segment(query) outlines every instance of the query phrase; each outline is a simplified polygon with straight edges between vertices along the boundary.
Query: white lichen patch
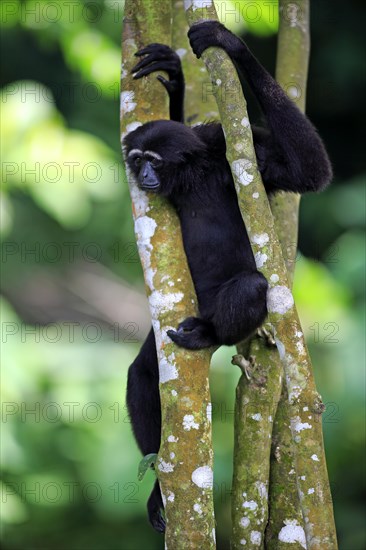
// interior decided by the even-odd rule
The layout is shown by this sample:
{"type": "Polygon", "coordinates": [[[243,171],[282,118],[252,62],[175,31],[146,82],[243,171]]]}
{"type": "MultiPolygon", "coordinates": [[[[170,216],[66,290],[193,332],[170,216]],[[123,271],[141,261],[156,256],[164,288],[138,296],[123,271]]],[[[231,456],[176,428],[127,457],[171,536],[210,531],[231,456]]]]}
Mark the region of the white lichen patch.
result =
{"type": "Polygon", "coordinates": [[[287,363],[287,367],[286,382],[289,389],[288,394],[290,403],[294,403],[300,395],[304,388],[306,383],[306,378],[304,374],[300,369],[299,366],[290,354],[286,355],[285,359],[287,363]]]}
{"type": "Polygon", "coordinates": [[[199,428],[199,424],[194,421],[194,416],[192,415],[185,415],[183,418],[183,426],[184,430],[189,431],[192,429],[194,429],[198,430],[199,428]]]}
{"type": "Polygon", "coordinates": [[[166,500],[170,502],[174,502],[175,498],[175,494],[172,491],[168,490],[168,494],[166,498],[166,500]]]}
{"type": "Polygon", "coordinates": [[[167,439],[168,442],[172,443],[176,443],[178,440],[179,439],[172,435],[169,435],[167,439]]]}
{"type": "Polygon", "coordinates": [[[256,488],[257,488],[260,499],[264,499],[267,500],[268,498],[268,492],[266,484],[263,482],[256,481],[255,484],[256,488]]]}
{"type": "Polygon", "coordinates": [[[250,519],[246,516],[245,516],[240,519],[240,525],[245,528],[247,528],[248,527],[250,523],[250,519]]]}
{"type": "MultiPolygon", "coordinates": [[[[256,253],[255,254],[255,260],[257,268],[260,269],[266,262],[268,258],[267,254],[259,252],[258,252],[256,253]]],[[[268,298],[267,299],[268,301],[268,298]]]]}
{"type": "Polygon", "coordinates": [[[135,223],[135,230],[139,252],[145,273],[145,280],[151,291],[154,290],[153,278],[156,272],[151,266],[151,252],[153,248],[151,243],[151,239],[154,235],[157,225],[154,219],[146,215],[136,218],[135,223]]]}
{"type": "Polygon", "coordinates": [[[257,414],[253,414],[252,413],[251,418],[256,421],[260,421],[262,420],[262,416],[261,413],[255,413],[257,414]]]}
{"type": "Polygon", "coordinates": [[[222,82],[221,79],[216,79],[216,85],[219,86],[223,83],[222,82]]]}
{"type": "Polygon", "coordinates": [[[269,241],[269,235],[266,233],[263,233],[259,234],[254,234],[251,238],[252,243],[257,245],[261,248],[265,246],[269,241]]]}
{"type": "Polygon", "coordinates": [[[137,121],[131,123],[126,126],[127,133],[129,133],[135,130],[139,127],[142,126],[142,123],[137,121]]]}
{"type": "Polygon", "coordinates": [[[258,531],[252,531],[250,535],[250,539],[252,544],[255,546],[260,546],[261,542],[261,533],[258,531]]]}
{"type": "Polygon", "coordinates": [[[240,539],[240,544],[244,546],[248,543],[247,542],[246,539],[240,539]]]}
{"type": "Polygon", "coordinates": [[[244,117],[241,121],[241,125],[246,128],[250,127],[250,122],[248,118],[246,117],[244,117]]]}
{"type": "Polygon", "coordinates": [[[254,180],[254,176],[247,171],[253,168],[252,162],[246,159],[239,159],[235,161],[234,160],[231,166],[234,177],[236,177],[240,184],[246,186],[250,184],[254,180]]]}
{"type": "Polygon", "coordinates": [[[245,508],[249,509],[253,511],[257,509],[258,506],[257,503],[253,500],[249,501],[247,501],[243,502],[242,507],[245,508]]]}
{"type": "MultiPolygon", "coordinates": [[[[175,358],[175,354],[173,353],[167,357],[163,356],[159,358],[159,377],[160,383],[165,383],[171,380],[177,379],[179,375],[178,371],[176,367],[175,358]]],[[[163,354],[158,354],[161,355],[163,354]]]]}
{"type": "Polygon", "coordinates": [[[309,410],[310,409],[306,406],[304,406],[303,408],[303,412],[304,410],[305,412],[309,410]]]}
{"type": "Polygon", "coordinates": [[[124,68],[124,64],[122,61],[121,68],[121,79],[125,78],[128,74],[128,71],[124,68]]]}
{"type": "Polygon", "coordinates": [[[290,398],[290,402],[293,403],[300,395],[302,391],[302,389],[301,387],[297,385],[293,385],[290,392],[289,396],[290,398]]]}
{"type": "Polygon", "coordinates": [[[169,462],[165,462],[162,458],[159,459],[158,468],[159,470],[164,473],[170,473],[174,471],[174,466],[173,464],[169,462]]]}
{"type": "Polygon", "coordinates": [[[267,308],[269,312],[284,314],[292,308],[294,304],[294,300],[291,291],[285,286],[279,285],[281,286],[276,286],[269,289],[267,295],[267,308]]]}
{"type": "Polygon", "coordinates": [[[191,398],[192,397],[187,396],[183,396],[181,401],[184,406],[188,409],[193,407],[193,402],[191,398]]]}
{"type": "Polygon", "coordinates": [[[207,404],[206,411],[206,416],[209,423],[212,423],[212,404],[211,402],[207,404]]]}
{"type": "Polygon", "coordinates": [[[308,495],[312,494],[316,491],[315,490],[314,488],[309,488],[307,494],[308,492],[308,495]]]}
{"type": "Polygon", "coordinates": [[[302,475],[304,476],[300,476],[300,479],[304,481],[306,480],[306,476],[302,475]]]}
{"type": "Polygon", "coordinates": [[[131,112],[136,108],[137,104],[134,100],[135,98],[135,93],[132,91],[123,91],[122,93],[121,91],[120,101],[121,105],[120,106],[122,116],[126,114],[127,113],[131,112]]]}
{"type": "Polygon", "coordinates": [[[275,284],[276,283],[279,281],[279,276],[276,274],[272,274],[270,277],[270,281],[275,284]]]}
{"type": "Polygon", "coordinates": [[[194,484],[201,488],[208,489],[212,489],[213,485],[213,471],[209,466],[205,465],[198,468],[192,472],[191,478],[194,484]]]}
{"type": "MultiPolygon", "coordinates": [[[[158,319],[161,313],[165,313],[174,309],[175,305],[183,299],[184,295],[182,292],[170,293],[163,293],[154,289],[149,298],[149,303],[153,320],[154,319],[158,319]]],[[[170,339],[166,340],[171,343],[170,339]]]]}
{"type": "Polygon", "coordinates": [[[242,142],[238,142],[234,144],[234,148],[238,153],[242,153],[244,151],[245,147],[243,143],[242,142]]]}
{"type": "Polygon", "coordinates": [[[169,456],[171,460],[172,458],[172,461],[175,457],[175,453],[173,452],[171,452],[169,456]]]}
{"type": "Polygon", "coordinates": [[[171,394],[175,397],[177,396],[177,391],[175,390],[171,390],[171,394]]]}
{"type": "Polygon", "coordinates": [[[184,57],[187,53],[187,49],[183,48],[178,48],[176,51],[177,55],[181,58],[179,59],[183,59],[184,57]]]}
{"type": "Polygon", "coordinates": [[[154,236],[155,230],[157,226],[156,221],[152,218],[146,215],[140,217],[136,219],[135,224],[135,231],[138,238],[138,242],[139,246],[143,246],[152,251],[152,246],[150,240],[154,236]]]}
{"type": "Polygon", "coordinates": [[[156,269],[154,269],[150,266],[151,267],[146,267],[144,272],[145,280],[146,283],[151,290],[154,288],[154,282],[153,282],[155,274],[156,274],[156,269]]]}
{"type": "Polygon", "coordinates": [[[132,38],[128,38],[130,39],[127,39],[123,42],[124,48],[128,49],[132,49],[133,52],[136,51],[137,48],[135,40],[132,38]]]}
{"type": "Polygon", "coordinates": [[[315,454],[314,453],[311,457],[312,460],[315,461],[319,461],[319,459],[317,455],[315,454]]]}
{"type": "Polygon", "coordinates": [[[306,429],[311,429],[312,427],[312,425],[306,422],[304,423],[299,423],[295,425],[295,431],[298,432],[299,432],[306,429]]]}
{"type": "Polygon", "coordinates": [[[258,199],[259,197],[259,193],[258,192],[254,192],[252,195],[252,196],[254,199],[258,199]]]}
{"type": "Polygon", "coordinates": [[[295,100],[300,98],[301,96],[301,92],[299,88],[295,85],[291,85],[287,87],[286,91],[288,96],[291,99],[295,100]]]}
{"type": "Polygon", "coordinates": [[[152,323],[154,328],[155,336],[157,344],[157,349],[160,349],[166,345],[172,343],[172,341],[169,336],[168,337],[167,331],[172,330],[176,330],[176,327],[175,327],[168,325],[163,326],[165,327],[160,327],[160,322],[156,319],[152,319],[152,323]]]}
{"type": "Polygon", "coordinates": [[[306,422],[301,422],[301,420],[299,416],[294,417],[296,418],[291,419],[291,425],[293,430],[297,433],[299,433],[304,430],[313,428],[312,427],[312,425],[306,422]]]}
{"type": "Polygon", "coordinates": [[[203,513],[201,505],[197,503],[195,503],[193,507],[194,511],[198,513],[199,515],[203,515],[201,514],[203,513]]]}
{"type": "Polygon", "coordinates": [[[297,342],[296,343],[296,347],[298,351],[299,354],[302,355],[306,353],[305,350],[304,346],[302,342],[303,341],[299,341],[297,342]]]}
{"type": "Polygon", "coordinates": [[[297,520],[290,520],[284,519],[285,526],[281,528],[278,537],[279,541],[286,543],[295,544],[293,543],[298,543],[306,550],[306,541],[304,529],[298,524],[297,520]]]}
{"type": "Polygon", "coordinates": [[[185,10],[189,9],[192,6],[193,11],[197,11],[195,10],[200,9],[207,7],[209,7],[213,4],[211,0],[184,0],[184,6],[185,10]]]}
{"type": "Polygon", "coordinates": [[[132,200],[134,207],[134,211],[136,219],[137,219],[143,216],[149,211],[149,206],[147,194],[140,190],[134,181],[134,178],[130,170],[126,164],[126,175],[129,182],[131,182],[130,187],[130,192],[132,200]]]}

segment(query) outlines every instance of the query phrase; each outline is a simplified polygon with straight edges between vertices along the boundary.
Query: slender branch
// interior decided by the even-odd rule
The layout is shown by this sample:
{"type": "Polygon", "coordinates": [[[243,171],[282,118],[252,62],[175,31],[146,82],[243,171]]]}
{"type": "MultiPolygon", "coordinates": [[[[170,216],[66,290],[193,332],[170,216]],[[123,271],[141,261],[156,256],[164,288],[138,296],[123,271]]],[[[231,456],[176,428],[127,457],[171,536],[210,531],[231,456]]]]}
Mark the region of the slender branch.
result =
{"type": "Polygon", "coordinates": [[[185,15],[183,0],[172,0],[173,17],[172,44],[173,49],[180,55],[186,83],[185,108],[185,118],[188,124],[194,124],[201,123],[208,119],[219,118],[216,102],[212,90],[212,85],[207,73],[205,66],[202,60],[197,60],[190,47],[187,35],[188,28],[187,19],[185,15]]]}
{"type": "MultiPolygon", "coordinates": [[[[139,190],[133,178],[129,177],[129,182],[137,243],[142,264],[156,342],[159,363],[162,416],[162,438],[156,467],[162,491],[167,522],[166,545],[167,549],[196,548],[214,548],[213,481],[210,405],[208,378],[211,350],[190,352],[174,345],[166,335],[168,329],[175,328],[186,316],[197,315],[197,303],[183,247],[178,217],[172,206],[158,195],[148,195],[139,190]]],[[[126,0],[122,50],[121,113],[121,127],[123,134],[153,119],[169,118],[165,91],[153,75],[135,83],[129,73],[135,61],[133,54],[144,45],[159,41],[170,34],[170,0],[126,0]]]]}
{"type": "MultiPolygon", "coordinates": [[[[295,550],[304,549],[303,522],[295,475],[295,461],[293,452],[291,432],[288,424],[289,410],[287,390],[284,384],[275,419],[272,440],[271,468],[269,498],[269,518],[266,534],[266,549],[281,550],[288,547],[288,534],[292,534],[292,545],[295,550]]],[[[280,0],[279,5],[280,9],[276,72],[277,81],[303,112],[305,111],[306,87],[310,46],[309,11],[309,0],[301,0],[294,5],[287,0],[280,0]]],[[[298,224],[299,194],[276,194],[270,200],[271,208],[275,222],[276,231],[279,238],[286,263],[289,282],[292,284],[296,257],[298,224]]]]}
{"type": "MultiPolygon", "coordinates": [[[[244,372],[239,380],[236,391],[235,415],[234,420],[234,443],[232,501],[232,545],[233,549],[242,547],[241,541],[245,540],[248,548],[263,548],[265,531],[268,518],[268,492],[272,427],[278,401],[280,396],[282,376],[282,367],[276,347],[271,346],[264,336],[257,336],[250,341],[249,353],[245,350],[250,359],[249,376],[248,372],[244,372]]],[[[244,345],[237,346],[239,353],[243,349],[244,345]]]]}
{"type": "MultiPolygon", "coordinates": [[[[255,257],[260,258],[261,271],[266,277],[270,285],[267,302],[269,328],[274,332],[276,343],[284,368],[289,399],[291,432],[295,451],[297,485],[305,526],[306,542],[309,550],[332,550],[337,547],[331,499],[325,461],[320,415],[324,408],[316,391],[310,360],[291,292],[288,286],[287,273],[266,194],[257,167],[250,126],[241,122],[247,119],[246,105],[243,95],[240,101],[225,103],[218,92],[221,84],[240,90],[237,74],[227,56],[223,51],[210,48],[202,55],[211,76],[227,143],[227,157],[232,169],[239,204],[255,257]]],[[[191,24],[202,19],[217,19],[213,5],[198,10],[197,2],[186,2],[191,24]]],[[[261,536],[253,527],[249,537],[253,546],[257,546],[261,536]]],[[[243,495],[242,506],[244,509],[247,497],[243,495]]],[[[234,541],[235,546],[241,541],[234,541]]]]}

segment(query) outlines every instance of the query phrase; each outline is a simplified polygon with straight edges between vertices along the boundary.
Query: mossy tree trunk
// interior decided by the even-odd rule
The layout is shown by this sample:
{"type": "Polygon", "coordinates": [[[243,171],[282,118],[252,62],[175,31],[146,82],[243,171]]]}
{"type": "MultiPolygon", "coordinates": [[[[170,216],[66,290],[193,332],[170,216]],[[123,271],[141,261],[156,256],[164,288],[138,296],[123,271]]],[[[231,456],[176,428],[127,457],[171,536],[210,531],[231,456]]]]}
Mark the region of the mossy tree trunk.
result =
{"type": "MultiPolygon", "coordinates": [[[[273,334],[284,370],[289,404],[289,417],[294,453],[297,488],[305,527],[307,549],[333,549],[337,547],[331,499],[325,461],[320,415],[323,409],[320,397],[316,391],[311,364],[290,288],[285,264],[270,208],[257,166],[250,127],[241,121],[247,121],[246,103],[243,95],[238,103],[224,103],[218,91],[221,85],[237,90],[240,88],[237,75],[231,62],[223,51],[210,48],[202,55],[210,74],[226,138],[228,163],[230,163],[238,196],[239,204],[251,243],[254,256],[261,257],[261,270],[266,277],[270,286],[267,299],[268,317],[267,329],[273,334]]],[[[257,499],[249,499],[245,483],[248,478],[252,486],[257,473],[252,463],[244,463],[247,457],[243,454],[239,459],[241,472],[235,481],[237,486],[233,488],[233,547],[257,548],[264,545],[264,534],[256,528],[257,522],[263,527],[267,518],[262,518],[265,508],[260,499],[265,500],[266,487],[262,485],[262,478],[257,478],[257,499]],[[259,511],[251,517],[243,514],[248,511],[259,511]]],[[[203,3],[188,1],[186,5],[191,25],[203,19],[217,19],[214,7],[209,1],[203,3]]],[[[260,422],[260,412],[252,411],[251,420],[260,422]]],[[[281,377],[279,373],[277,389],[278,396],[281,388],[281,377]]],[[[253,370],[260,370],[261,365],[253,361],[253,370]]],[[[265,419],[267,429],[270,421],[265,419]]]]}
{"type": "Polygon", "coordinates": [[[216,102],[213,94],[211,81],[203,61],[196,58],[191,49],[187,35],[188,25],[183,0],[172,0],[173,19],[172,40],[172,47],[177,52],[181,59],[186,86],[185,103],[185,120],[188,125],[191,125],[218,118],[218,112],[216,102]]]}
{"type": "MultiPolygon", "coordinates": [[[[211,434],[211,411],[208,379],[211,350],[192,352],[177,347],[166,335],[167,330],[174,328],[187,316],[197,315],[197,302],[182,243],[179,220],[174,210],[167,201],[156,195],[149,195],[139,190],[133,178],[128,174],[137,243],[144,272],[145,282],[157,347],[159,366],[162,415],[162,434],[156,469],[162,491],[167,522],[166,545],[167,549],[194,548],[215,548],[215,538],[213,508],[213,464],[211,434]]],[[[171,0],[126,0],[122,48],[121,108],[121,127],[122,135],[151,120],[169,118],[166,92],[154,74],[137,82],[132,79],[130,71],[136,60],[134,53],[143,46],[171,36],[171,0]]]]}
{"type": "MultiPolygon", "coordinates": [[[[291,547],[301,549],[305,543],[304,524],[298,495],[291,432],[288,422],[289,415],[287,390],[283,380],[283,370],[278,351],[270,345],[266,338],[256,336],[249,344],[238,346],[238,353],[257,358],[252,369],[252,378],[248,380],[246,375],[242,375],[237,388],[237,397],[235,435],[235,444],[238,451],[234,453],[234,487],[239,476],[240,482],[239,487],[247,493],[250,502],[253,498],[258,505],[254,510],[246,509],[246,514],[234,522],[234,528],[242,537],[250,534],[250,521],[256,523],[263,544],[265,531],[265,547],[276,549],[288,547],[288,532],[292,533],[291,547]],[[248,473],[243,465],[243,459],[252,458],[252,471],[248,473]],[[252,420],[250,414],[254,409],[261,419],[257,425],[252,420]],[[268,500],[266,491],[258,492],[258,487],[268,486],[269,478],[268,500]],[[248,447],[261,450],[256,454],[248,451],[248,447]],[[258,375],[263,384],[257,384],[258,375]],[[282,385],[282,394],[279,400],[282,385]]],[[[280,9],[276,79],[303,112],[305,108],[305,97],[309,52],[309,9],[308,0],[303,0],[296,4],[280,0],[280,9]]],[[[288,282],[292,285],[297,246],[299,194],[277,193],[271,197],[270,204],[287,269],[288,282]]],[[[241,514],[238,507],[233,515],[241,514]]]]}
{"type": "MultiPolygon", "coordinates": [[[[291,548],[298,550],[304,548],[303,529],[304,525],[297,488],[296,474],[291,432],[288,422],[289,414],[288,396],[286,386],[283,382],[282,391],[273,427],[269,493],[269,519],[266,531],[266,549],[271,550],[285,550],[288,546],[288,537],[292,536],[291,548]]],[[[276,71],[276,79],[292,100],[296,103],[300,110],[305,111],[306,91],[310,46],[309,11],[309,0],[301,0],[295,4],[285,0],[279,0],[279,26],[276,71]]],[[[276,231],[280,241],[287,268],[289,284],[292,284],[296,259],[299,203],[300,195],[279,193],[271,197],[270,204],[274,218],[276,231]]]]}

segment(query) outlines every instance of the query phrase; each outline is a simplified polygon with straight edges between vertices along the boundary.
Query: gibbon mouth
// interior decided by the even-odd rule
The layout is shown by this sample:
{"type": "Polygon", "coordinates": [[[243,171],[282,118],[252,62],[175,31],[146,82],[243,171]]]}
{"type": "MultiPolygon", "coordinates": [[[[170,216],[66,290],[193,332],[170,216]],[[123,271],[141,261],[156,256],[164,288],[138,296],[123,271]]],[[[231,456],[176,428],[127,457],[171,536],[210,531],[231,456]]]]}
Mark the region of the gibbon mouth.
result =
{"type": "Polygon", "coordinates": [[[143,190],[148,191],[156,191],[160,186],[159,182],[158,184],[146,186],[142,185],[139,187],[143,190]]]}

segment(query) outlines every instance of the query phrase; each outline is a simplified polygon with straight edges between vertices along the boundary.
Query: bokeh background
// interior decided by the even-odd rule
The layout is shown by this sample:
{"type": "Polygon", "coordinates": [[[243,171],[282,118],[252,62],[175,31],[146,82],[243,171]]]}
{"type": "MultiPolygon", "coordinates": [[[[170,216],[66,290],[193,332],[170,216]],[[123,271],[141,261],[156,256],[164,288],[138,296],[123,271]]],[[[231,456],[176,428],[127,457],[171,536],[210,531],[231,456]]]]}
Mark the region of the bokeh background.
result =
{"type": "MultiPolygon", "coordinates": [[[[1,86],[2,162],[1,221],[2,243],[2,453],[1,512],[3,549],[135,550],[163,548],[163,539],[152,531],[145,520],[145,502],[153,482],[152,471],[141,484],[136,478],[140,456],[132,436],[124,402],[127,369],[150,325],[140,266],[135,245],[129,195],[121,160],[119,134],[119,96],[120,38],[124,1],[38,1],[2,1],[1,6],[2,65],[1,86]]],[[[324,194],[302,198],[299,247],[296,265],[295,296],[314,364],[317,383],[328,409],[323,418],[328,464],[341,549],[356,550],[366,547],[362,505],[364,474],[364,224],[365,128],[364,95],[365,8],[363,1],[313,1],[311,19],[312,43],[307,112],[324,139],[334,164],[335,182],[324,194]]],[[[223,348],[214,355],[211,379],[213,402],[215,457],[215,489],[219,548],[229,548],[233,397],[239,372],[229,364],[233,349],[223,348]]],[[[273,72],[275,60],[276,26],[267,2],[256,1],[261,11],[251,11],[248,1],[236,2],[248,16],[235,27],[266,67],[273,72]]]]}

